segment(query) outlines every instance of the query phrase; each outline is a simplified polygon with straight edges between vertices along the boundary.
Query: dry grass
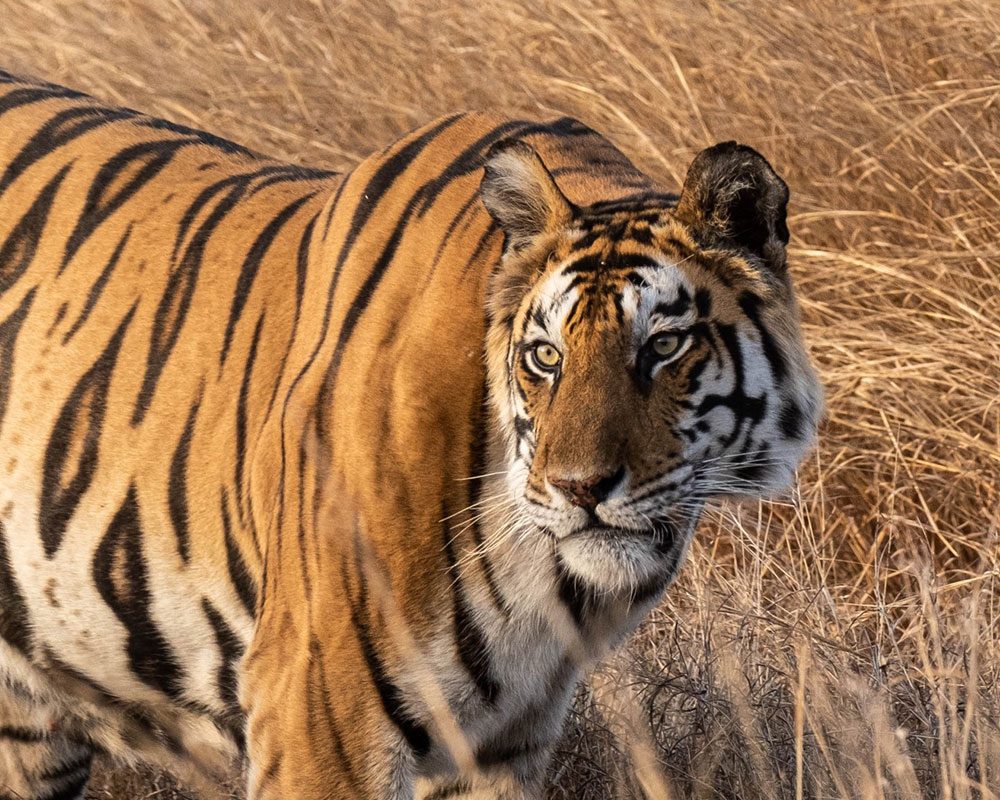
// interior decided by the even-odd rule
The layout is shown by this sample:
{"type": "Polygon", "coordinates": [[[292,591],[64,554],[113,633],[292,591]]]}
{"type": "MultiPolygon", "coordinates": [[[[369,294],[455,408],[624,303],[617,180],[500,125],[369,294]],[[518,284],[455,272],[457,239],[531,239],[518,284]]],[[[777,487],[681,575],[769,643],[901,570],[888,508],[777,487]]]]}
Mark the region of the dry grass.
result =
{"type": "MultiPolygon", "coordinates": [[[[571,113],[606,133],[649,172],[676,188],[693,153],[709,142],[735,137],[762,150],[792,185],[792,266],[803,300],[806,332],[827,385],[829,411],[820,446],[790,502],[721,510],[704,523],[681,579],[641,634],[583,690],[553,774],[553,798],[634,798],[642,781],[651,798],[926,798],[994,800],[1000,796],[1000,555],[1000,15],[994,0],[790,1],[499,0],[478,4],[402,0],[376,8],[360,0],[257,0],[1,0],[0,54],[10,66],[221,134],[292,161],[346,167],[419,122],[456,109],[493,106],[521,114],[571,113]],[[644,747],[643,729],[654,731],[655,747],[644,747]]],[[[168,797],[149,783],[110,790],[95,786],[94,797],[168,797]]]]}

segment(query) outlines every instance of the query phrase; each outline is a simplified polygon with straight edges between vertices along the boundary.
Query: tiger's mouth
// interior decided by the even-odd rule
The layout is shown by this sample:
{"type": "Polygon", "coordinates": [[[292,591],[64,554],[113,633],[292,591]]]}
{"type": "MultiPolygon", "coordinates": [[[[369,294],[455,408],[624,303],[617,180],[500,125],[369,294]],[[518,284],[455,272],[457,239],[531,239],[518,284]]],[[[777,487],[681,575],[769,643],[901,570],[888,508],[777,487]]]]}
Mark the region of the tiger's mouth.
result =
{"type": "Polygon", "coordinates": [[[610,543],[626,540],[649,545],[657,552],[665,554],[672,550],[677,540],[678,535],[676,526],[668,521],[658,521],[645,528],[626,527],[610,525],[595,519],[588,524],[562,537],[562,541],[569,541],[575,539],[585,539],[603,541],[610,543]]]}

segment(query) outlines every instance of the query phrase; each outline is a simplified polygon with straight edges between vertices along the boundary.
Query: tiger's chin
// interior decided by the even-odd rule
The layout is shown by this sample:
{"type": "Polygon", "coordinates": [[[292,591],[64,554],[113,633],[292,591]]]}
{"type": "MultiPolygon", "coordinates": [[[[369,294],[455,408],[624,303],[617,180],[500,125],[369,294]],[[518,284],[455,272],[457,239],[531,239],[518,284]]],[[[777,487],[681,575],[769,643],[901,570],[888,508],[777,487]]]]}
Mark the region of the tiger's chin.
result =
{"type": "Polygon", "coordinates": [[[651,590],[655,595],[675,577],[690,539],[694,526],[693,520],[682,524],[663,524],[652,530],[627,529],[599,524],[587,526],[557,538],[557,547],[560,559],[565,568],[598,592],[613,595],[621,594],[629,598],[642,597],[651,590]]]}

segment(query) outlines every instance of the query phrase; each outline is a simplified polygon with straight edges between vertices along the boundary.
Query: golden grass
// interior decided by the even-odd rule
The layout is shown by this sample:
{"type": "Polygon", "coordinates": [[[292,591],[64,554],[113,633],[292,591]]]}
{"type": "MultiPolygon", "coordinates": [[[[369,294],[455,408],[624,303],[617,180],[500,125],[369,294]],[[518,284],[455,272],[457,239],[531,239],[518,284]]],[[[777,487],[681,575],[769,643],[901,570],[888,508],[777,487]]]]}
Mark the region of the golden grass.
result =
{"type": "MultiPolygon", "coordinates": [[[[495,0],[485,3],[398,0],[392,3],[240,0],[2,0],[0,52],[6,65],[217,133],[291,161],[345,168],[418,123],[458,108],[495,107],[526,116],[568,112],[600,130],[667,186],[677,188],[692,154],[707,144],[732,137],[759,148],[791,184],[791,265],[802,299],[806,333],[827,387],[828,414],[819,448],[785,502],[719,509],[703,524],[682,576],[644,630],[583,689],[552,774],[552,798],[634,798],[643,784],[651,798],[787,798],[996,800],[1000,795],[1000,187],[1000,12],[994,0],[786,0],[659,0],[495,0]]],[[[165,790],[95,787],[94,797],[166,797],[165,790]]]]}

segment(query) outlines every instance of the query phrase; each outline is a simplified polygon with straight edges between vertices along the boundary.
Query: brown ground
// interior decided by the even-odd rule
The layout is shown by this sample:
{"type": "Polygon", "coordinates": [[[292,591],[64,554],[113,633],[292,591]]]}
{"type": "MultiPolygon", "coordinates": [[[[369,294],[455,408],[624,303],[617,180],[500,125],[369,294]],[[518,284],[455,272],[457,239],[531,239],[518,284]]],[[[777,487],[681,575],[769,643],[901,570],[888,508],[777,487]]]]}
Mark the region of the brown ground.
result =
{"type": "MultiPolygon", "coordinates": [[[[489,105],[522,115],[571,114],[604,132],[651,174],[676,188],[693,153],[712,142],[734,137],[761,149],[791,184],[792,267],[803,301],[806,332],[827,386],[828,415],[819,449],[802,471],[798,490],[780,503],[719,509],[703,526],[681,579],[627,652],[604,667],[584,690],[552,775],[553,798],[637,798],[641,782],[651,798],[931,798],[988,800],[1000,797],[1000,555],[1000,10],[994,0],[702,0],[495,0],[491,2],[320,0],[127,0],[0,0],[0,56],[6,65],[222,135],[297,162],[344,168],[435,114],[489,105]]],[[[93,798],[174,798],[161,779],[136,784],[105,772],[94,782],[93,798]]]]}

